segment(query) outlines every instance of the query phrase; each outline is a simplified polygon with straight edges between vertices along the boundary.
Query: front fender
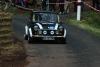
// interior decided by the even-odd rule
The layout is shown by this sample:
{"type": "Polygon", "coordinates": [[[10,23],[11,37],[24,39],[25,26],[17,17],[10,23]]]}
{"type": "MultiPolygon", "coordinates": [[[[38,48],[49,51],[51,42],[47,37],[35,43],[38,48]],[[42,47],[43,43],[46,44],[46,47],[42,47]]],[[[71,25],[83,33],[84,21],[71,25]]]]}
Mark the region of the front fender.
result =
{"type": "Polygon", "coordinates": [[[28,35],[28,26],[26,24],[25,29],[25,34],[28,35]]]}

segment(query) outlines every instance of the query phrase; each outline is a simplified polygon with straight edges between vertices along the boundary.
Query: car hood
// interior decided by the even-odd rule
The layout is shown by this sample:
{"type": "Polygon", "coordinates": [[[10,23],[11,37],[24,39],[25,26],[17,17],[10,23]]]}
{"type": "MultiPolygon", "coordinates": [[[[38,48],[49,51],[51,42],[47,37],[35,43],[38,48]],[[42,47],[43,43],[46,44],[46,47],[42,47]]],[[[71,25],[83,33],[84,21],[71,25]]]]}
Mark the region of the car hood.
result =
{"type": "Polygon", "coordinates": [[[53,30],[57,30],[59,25],[60,24],[56,23],[50,22],[52,23],[36,23],[37,26],[41,29],[53,30]]]}

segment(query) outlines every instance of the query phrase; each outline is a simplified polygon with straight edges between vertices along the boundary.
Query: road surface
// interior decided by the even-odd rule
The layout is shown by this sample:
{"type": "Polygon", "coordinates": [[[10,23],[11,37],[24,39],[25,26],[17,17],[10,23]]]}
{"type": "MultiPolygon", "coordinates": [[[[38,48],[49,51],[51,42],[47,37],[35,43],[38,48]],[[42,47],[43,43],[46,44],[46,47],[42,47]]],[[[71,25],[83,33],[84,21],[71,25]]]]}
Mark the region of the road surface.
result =
{"type": "Polygon", "coordinates": [[[44,42],[44,43],[42,42],[38,43],[38,42],[34,44],[28,44],[27,41],[23,40],[24,28],[25,24],[28,20],[28,18],[24,16],[20,16],[18,15],[14,17],[12,23],[13,30],[18,38],[24,41],[25,44],[24,45],[26,49],[26,52],[28,56],[26,60],[29,63],[23,64],[21,65],[24,65],[20,67],[100,67],[100,38],[92,35],[92,34],[85,32],[85,31],[78,28],[70,25],[66,25],[67,31],[67,44],[55,44],[51,42],[44,42]]]}

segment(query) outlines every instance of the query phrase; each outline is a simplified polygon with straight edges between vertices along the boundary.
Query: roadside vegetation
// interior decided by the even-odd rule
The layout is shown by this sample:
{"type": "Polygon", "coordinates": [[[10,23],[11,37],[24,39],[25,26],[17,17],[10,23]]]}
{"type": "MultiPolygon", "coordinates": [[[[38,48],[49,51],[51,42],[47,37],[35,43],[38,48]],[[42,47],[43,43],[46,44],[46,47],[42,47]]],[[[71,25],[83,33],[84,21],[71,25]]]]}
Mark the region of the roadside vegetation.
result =
{"type": "Polygon", "coordinates": [[[4,61],[3,62],[7,60],[14,60],[12,61],[19,59],[25,58],[26,57],[25,50],[23,45],[24,43],[16,38],[15,37],[13,31],[12,33],[12,28],[11,24],[13,15],[13,13],[6,11],[8,12],[4,11],[0,11],[0,61],[4,61]]]}
{"type": "Polygon", "coordinates": [[[87,31],[92,33],[96,35],[96,36],[100,36],[100,13],[91,11],[84,11],[82,14],[82,16],[81,21],[77,21],[76,18],[76,14],[73,14],[73,16],[69,18],[69,23],[78,27],[82,29],[87,30],[87,31]]]}

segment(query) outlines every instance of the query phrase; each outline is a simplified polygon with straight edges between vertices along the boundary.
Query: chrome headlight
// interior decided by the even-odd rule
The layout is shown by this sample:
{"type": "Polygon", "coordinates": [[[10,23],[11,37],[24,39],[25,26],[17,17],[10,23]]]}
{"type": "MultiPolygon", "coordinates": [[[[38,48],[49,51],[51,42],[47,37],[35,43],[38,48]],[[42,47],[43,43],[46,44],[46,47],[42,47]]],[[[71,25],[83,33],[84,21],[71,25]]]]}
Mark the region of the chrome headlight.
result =
{"type": "Polygon", "coordinates": [[[54,31],[51,31],[50,34],[53,35],[54,33],[54,31]]]}
{"type": "Polygon", "coordinates": [[[56,32],[57,36],[59,33],[58,29],[56,32]]]}
{"type": "Polygon", "coordinates": [[[43,31],[43,34],[46,35],[47,33],[47,31],[43,31]]]}
{"type": "Polygon", "coordinates": [[[42,34],[42,31],[40,30],[37,32],[40,34],[42,34]]]}
{"type": "Polygon", "coordinates": [[[34,27],[35,32],[36,31],[40,28],[36,25],[34,27]]]}
{"type": "Polygon", "coordinates": [[[59,31],[63,31],[63,26],[59,26],[59,31]]]}

